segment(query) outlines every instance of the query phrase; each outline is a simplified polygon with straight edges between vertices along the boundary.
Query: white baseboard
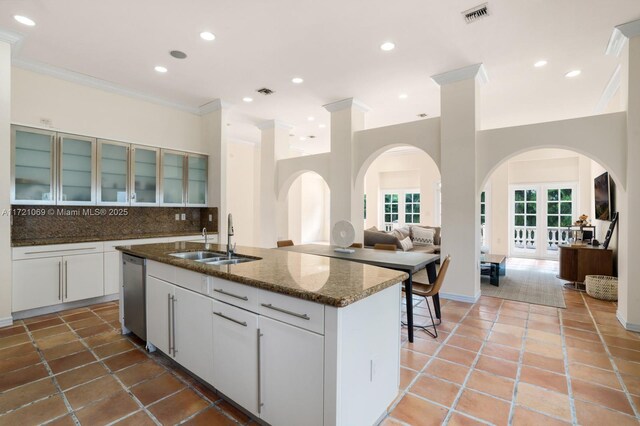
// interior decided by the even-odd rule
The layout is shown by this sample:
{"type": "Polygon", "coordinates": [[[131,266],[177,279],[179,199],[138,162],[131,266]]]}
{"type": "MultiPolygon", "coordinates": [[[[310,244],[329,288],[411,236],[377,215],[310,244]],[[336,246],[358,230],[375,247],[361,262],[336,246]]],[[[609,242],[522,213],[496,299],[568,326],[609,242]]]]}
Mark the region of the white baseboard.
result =
{"type": "Polygon", "coordinates": [[[480,297],[481,293],[479,292],[474,296],[468,296],[451,293],[447,293],[441,292],[439,294],[441,298],[442,298],[450,300],[463,302],[470,303],[476,303],[480,297]]]}
{"type": "Polygon", "coordinates": [[[99,303],[102,303],[119,299],[119,294],[115,292],[115,294],[77,301],[50,306],[15,312],[13,314],[14,319],[23,319],[52,313],[70,309],[73,309],[99,303]]]}
{"type": "Polygon", "coordinates": [[[12,316],[8,316],[10,317],[0,318],[0,327],[4,327],[13,325],[13,318],[12,316]]]}
{"type": "Polygon", "coordinates": [[[636,332],[640,332],[640,324],[636,324],[627,322],[625,318],[624,318],[619,310],[616,312],[616,316],[618,320],[623,326],[626,330],[636,332]]]}

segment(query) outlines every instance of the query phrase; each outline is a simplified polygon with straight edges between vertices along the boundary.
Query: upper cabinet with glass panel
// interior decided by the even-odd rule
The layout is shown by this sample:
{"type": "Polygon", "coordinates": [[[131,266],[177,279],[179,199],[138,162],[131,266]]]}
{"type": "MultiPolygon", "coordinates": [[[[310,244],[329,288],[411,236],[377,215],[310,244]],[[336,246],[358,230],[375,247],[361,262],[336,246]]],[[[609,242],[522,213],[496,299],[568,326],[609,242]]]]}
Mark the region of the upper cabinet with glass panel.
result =
{"type": "Polygon", "coordinates": [[[59,173],[59,179],[58,204],[69,205],[95,204],[95,161],[96,143],[95,139],[81,136],[60,134],[59,137],[60,162],[59,173]]]}
{"type": "Polygon", "coordinates": [[[12,126],[12,146],[11,171],[12,175],[11,200],[12,204],[110,205],[155,206],[159,205],[180,206],[207,206],[208,156],[129,144],[18,126],[12,126]]]}
{"type": "Polygon", "coordinates": [[[55,132],[13,126],[12,131],[12,176],[13,184],[11,190],[11,202],[18,204],[55,204],[56,197],[55,132]]]}

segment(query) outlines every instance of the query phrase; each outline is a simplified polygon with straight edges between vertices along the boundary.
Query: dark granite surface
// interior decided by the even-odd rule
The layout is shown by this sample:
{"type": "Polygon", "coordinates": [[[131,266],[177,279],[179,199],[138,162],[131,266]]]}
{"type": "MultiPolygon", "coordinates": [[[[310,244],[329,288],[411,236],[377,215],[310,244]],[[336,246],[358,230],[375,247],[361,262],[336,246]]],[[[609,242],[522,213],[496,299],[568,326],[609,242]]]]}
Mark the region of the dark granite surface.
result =
{"type": "MultiPolygon", "coordinates": [[[[343,307],[376,293],[408,278],[406,273],[343,260],[276,249],[264,249],[249,247],[237,247],[237,254],[260,259],[254,261],[233,265],[216,266],[178,258],[168,255],[177,252],[202,250],[206,248],[203,243],[183,242],[172,243],[137,245],[117,247],[119,251],[178,267],[283,294],[335,307],[343,307]]],[[[209,250],[223,252],[227,247],[223,245],[209,244],[209,250]]]]}
{"type": "Polygon", "coordinates": [[[11,238],[13,247],[36,245],[60,244],[84,242],[179,236],[199,234],[204,226],[212,234],[217,232],[218,208],[168,207],[141,207],[81,206],[31,206],[13,205],[12,214],[11,238]],[[175,221],[175,214],[186,214],[186,220],[175,221]],[[209,222],[209,215],[213,217],[209,222]]]}

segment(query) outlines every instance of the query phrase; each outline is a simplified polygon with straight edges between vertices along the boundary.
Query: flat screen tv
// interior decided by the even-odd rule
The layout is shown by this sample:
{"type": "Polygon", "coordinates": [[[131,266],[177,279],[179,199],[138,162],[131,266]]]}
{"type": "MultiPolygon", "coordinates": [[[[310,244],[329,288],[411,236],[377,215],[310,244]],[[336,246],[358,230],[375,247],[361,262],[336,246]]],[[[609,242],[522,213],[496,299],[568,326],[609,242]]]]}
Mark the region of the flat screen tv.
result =
{"type": "Polygon", "coordinates": [[[616,190],[614,181],[609,176],[607,171],[594,179],[595,211],[595,219],[609,221],[611,220],[615,212],[615,194],[616,190]]]}

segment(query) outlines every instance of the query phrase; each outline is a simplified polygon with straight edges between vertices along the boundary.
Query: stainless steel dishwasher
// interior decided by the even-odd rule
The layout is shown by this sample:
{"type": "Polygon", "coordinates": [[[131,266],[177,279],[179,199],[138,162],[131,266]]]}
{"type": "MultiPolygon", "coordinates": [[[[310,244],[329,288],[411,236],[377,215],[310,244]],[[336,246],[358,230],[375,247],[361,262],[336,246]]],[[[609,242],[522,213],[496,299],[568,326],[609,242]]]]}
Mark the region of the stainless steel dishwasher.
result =
{"type": "Polygon", "coordinates": [[[142,339],[146,341],[146,259],[123,253],[123,298],[124,324],[127,329],[142,339]]]}

